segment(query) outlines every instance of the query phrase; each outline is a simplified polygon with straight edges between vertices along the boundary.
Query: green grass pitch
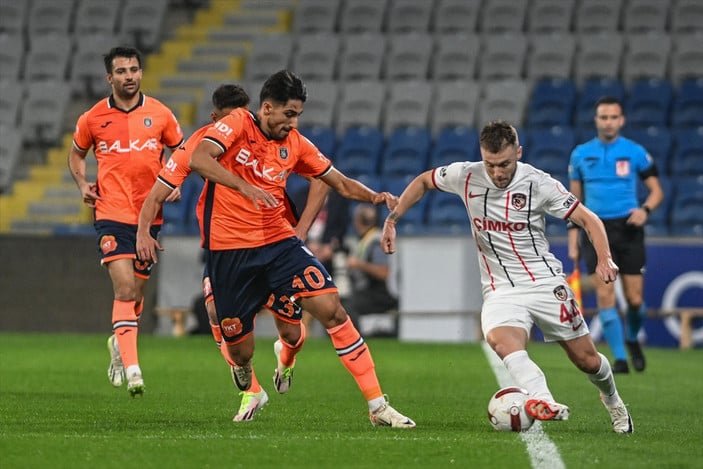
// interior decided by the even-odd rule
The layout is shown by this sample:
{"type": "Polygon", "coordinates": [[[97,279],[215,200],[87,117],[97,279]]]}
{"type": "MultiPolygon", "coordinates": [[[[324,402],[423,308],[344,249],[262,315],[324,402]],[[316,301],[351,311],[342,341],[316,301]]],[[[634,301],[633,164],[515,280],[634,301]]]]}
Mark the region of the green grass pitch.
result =
{"type": "MultiPolygon", "coordinates": [[[[140,337],[140,358],[147,388],[143,398],[130,399],[125,388],[114,389],[107,380],[108,355],[103,335],[1,334],[0,339],[0,466],[4,468],[263,468],[274,467],[297,468],[528,468],[532,463],[520,434],[494,432],[486,418],[486,402],[499,386],[479,344],[440,344],[404,343],[387,339],[369,340],[381,383],[393,406],[416,421],[417,429],[403,430],[371,427],[360,392],[335,355],[329,339],[309,339],[298,358],[293,385],[288,395],[275,394],[271,379],[275,365],[271,339],[258,340],[254,367],[271,400],[252,422],[231,422],[240,402],[227,369],[209,337],[166,338],[144,335],[140,337]]],[[[556,399],[571,406],[572,414],[568,422],[545,422],[542,429],[556,446],[565,467],[700,468],[703,428],[700,397],[703,368],[700,350],[647,349],[648,367],[645,372],[617,376],[618,387],[634,418],[635,434],[615,435],[594,387],[571,365],[558,345],[530,344],[529,353],[544,370],[556,399]]]]}

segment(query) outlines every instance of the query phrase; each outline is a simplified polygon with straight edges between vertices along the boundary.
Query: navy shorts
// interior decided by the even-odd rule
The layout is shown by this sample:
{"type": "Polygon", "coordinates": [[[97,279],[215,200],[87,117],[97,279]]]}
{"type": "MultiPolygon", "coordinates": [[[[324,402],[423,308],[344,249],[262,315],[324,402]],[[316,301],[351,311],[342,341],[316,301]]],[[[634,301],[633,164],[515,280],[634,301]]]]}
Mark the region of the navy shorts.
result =
{"type": "MultiPolygon", "coordinates": [[[[302,321],[302,309],[298,304],[277,297],[272,293],[264,307],[284,321],[295,323],[302,321]]],[[[204,269],[202,285],[203,290],[203,294],[205,305],[214,300],[214,297],[207,264],[204,269]]]]}
{"type": "MultiPolygon", "coordinates": [[[[138,260],[136,256],[136,241],[137,225],[128,224],[106,220],[94,221],[94,227],[98,235],[98,248],[99,258],[102,265],[118,259],[127,258],[133,259],[133,263],[135,275],[141,278],[148,279],[153,265],[152,263],[138,260]]],[[[150,229],[150,233],[153,238],[157,240],[162,225],[153,225],[150,229]]]]}
{"type": "Polygon", "coordinates": [[[299,238],[292,237],[272,244],[256,248],[208,252],[206,262],[209,267],[210,279],[218,317],[224,340],[228,342],[237,342],[253,331],[255,314],[263,307],[268,308],[283,320],[292,321],[299,319],[301,312],[295,303],[301,298],[328,293],[336,293],[337,289],[331,276],[299,238]]]}
{"type": "MultiPolygon", "coordinates": [[[[619,273],[627,275],[640,275],[644,273],[646,260],[644,228],[626,223],[627,218],[617,218],[619,219],[603,220],[609,242],[612,258],[615,263],[619,268],[619,273]]],[[[587,267],[587,272],[591,274],[595,273],[597,264],[597,257],[594,249],[590,241],[582,230],[581,235],[581,243],[582,255],[587,267]]]]}

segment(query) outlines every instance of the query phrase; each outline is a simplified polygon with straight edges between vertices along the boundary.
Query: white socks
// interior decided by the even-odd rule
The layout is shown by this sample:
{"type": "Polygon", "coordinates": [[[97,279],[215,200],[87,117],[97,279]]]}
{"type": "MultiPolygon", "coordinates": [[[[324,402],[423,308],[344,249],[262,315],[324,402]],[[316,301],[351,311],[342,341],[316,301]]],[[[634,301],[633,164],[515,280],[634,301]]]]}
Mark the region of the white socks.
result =
{"type": "Polygon", "coordinates": [[[510,354],[503,359],[503,362],[511,376],[517,385],[526,389],[531,397],[545,400],[550,402],[554,402],[554,398],[548,388],[545,375],[542,371],[529,357],[527,351],[521,350],[510,354]]]}
{"type": "Polygon", "coordinates": [[[606,405],[613,405],[619,401],[619,397],[610,365],[606,357],[600,353],[598,353],[601,360],[600,369],[594,374],[587,374],[588,378],[600,391],[606,405]]]}

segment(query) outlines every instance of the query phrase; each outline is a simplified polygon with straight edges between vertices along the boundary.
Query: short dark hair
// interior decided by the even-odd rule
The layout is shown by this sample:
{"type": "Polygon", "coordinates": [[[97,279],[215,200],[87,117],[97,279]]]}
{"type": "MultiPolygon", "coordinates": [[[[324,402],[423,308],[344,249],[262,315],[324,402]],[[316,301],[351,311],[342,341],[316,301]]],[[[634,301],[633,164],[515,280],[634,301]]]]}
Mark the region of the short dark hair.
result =
{"type": "Polygon", "coordinates": [[[480,147],[492,153],[498,153],[507,147],[513,145],[519,145],[519,141],[516,129],[505,121],[500,120],[491,122],[483,127],[480,134],[480,147]]]}
{"type": "Polygon", "coordinates": [[[597,100],[594,106],[594,113],[600,105],[618,105],[620,108],[622,113],[624,114],[624,108],[621,102],[618,98],[611,96],[603,96],[597,100]]]}
{"type": "Polygon", "coordinates": [[[142,67],[142,54],[138,49],[131,47],[122,46],[118,46],[111,49],[107,54],[103,55],[105,68],[108,74],[112,73],[112,62],[116,57],[135,58],[137,59],[140,70],[142,67]]]}
{"type": "Polygon", "coordinates": [[[249,96],[241,86],[236,84],[222,84],[212,93],[212,103],[215,108],[221,110],[227,108],[234,108],[247,107],[250,102],[249,96]]]}
{"type": "Polygon", "coordinates": [[[272,100],[275,102],[284,104],[291,100],[299,100],[304,103],[307,98],[307,93],[305,85],[301,79],[295,74],[287,70],[282,70],[275,73],[268,78],[263,85],[260,94],[260,104],[267,100],[272,100]]]}

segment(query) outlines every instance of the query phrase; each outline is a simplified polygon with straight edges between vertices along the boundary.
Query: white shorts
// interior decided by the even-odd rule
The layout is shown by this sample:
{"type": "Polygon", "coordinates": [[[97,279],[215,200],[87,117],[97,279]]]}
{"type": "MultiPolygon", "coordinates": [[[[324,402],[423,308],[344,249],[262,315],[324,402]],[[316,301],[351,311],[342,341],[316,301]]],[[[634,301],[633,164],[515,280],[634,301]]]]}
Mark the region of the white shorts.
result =
{"type": "Polygon", "coordinates": [[[501,326],[519,327],[524,329],[529,336],[533,325],[537,326],[543,333],[545,342],[567,341],[589,334],[589,329],[574,299],[574,294],[563,277],[555,277],[539,284],[524,287],[504,288],[488,293],[484,299],[481,315],[482,330],[485,338],[491,329],[501,326]]]}

